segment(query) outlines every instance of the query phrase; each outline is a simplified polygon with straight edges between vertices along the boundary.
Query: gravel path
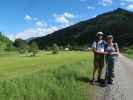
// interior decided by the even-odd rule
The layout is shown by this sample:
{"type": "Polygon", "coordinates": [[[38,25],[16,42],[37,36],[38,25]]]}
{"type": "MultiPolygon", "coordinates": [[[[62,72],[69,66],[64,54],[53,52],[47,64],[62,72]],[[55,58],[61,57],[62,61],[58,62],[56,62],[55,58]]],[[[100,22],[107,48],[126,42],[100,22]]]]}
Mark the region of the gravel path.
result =
{"type": "Polygon", "coordinates": [[[133,100],[133,60],[131,60],[127,58],[122,55],[120,55],[117,63],[115,67],[115,74],[114,85],[109,85],[106,87],[104,87],[96,86],[96,100],[133,100]]]}

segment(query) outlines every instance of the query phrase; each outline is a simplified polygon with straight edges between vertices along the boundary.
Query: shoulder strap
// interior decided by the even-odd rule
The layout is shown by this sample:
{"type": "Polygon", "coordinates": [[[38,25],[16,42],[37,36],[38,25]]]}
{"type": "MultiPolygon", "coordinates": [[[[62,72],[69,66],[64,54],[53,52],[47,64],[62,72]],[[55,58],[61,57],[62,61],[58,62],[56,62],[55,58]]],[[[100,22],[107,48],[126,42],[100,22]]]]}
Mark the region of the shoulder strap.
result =
{"type": "Polygon", "coordinates": [[[96,42],[95,40],[96,44],[96,49],[97,51],[98,44],[97,40],[96,42]]]}
{"type": "Polygon", "coordinates": [[[116,53],[118,48],[118,47],[117,43],[113,43],[113,45],[115,49],[116,53]]]}

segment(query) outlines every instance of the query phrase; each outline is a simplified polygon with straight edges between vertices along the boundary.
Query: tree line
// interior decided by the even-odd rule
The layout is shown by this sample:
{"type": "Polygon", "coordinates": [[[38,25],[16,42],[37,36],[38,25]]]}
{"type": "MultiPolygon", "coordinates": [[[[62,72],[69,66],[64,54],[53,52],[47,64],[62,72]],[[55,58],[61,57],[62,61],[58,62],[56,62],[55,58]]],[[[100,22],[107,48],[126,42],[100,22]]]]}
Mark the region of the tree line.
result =
{"type": "Polygon", "coordinates": [[[65,45],[60,45],[56,43],[54,43],[50,46],[45,47],[43,50],[39,48],[38,44],[34,41],[30,42],[26,40],[20,39],[22,38],[15,39],[15,41],[12,41],[7,37],[0,32],[0,52],[3,51],[9,51],[7,52],[14,51],[20,53],[18,54],[23,54],[28,53],[32,56],[36,56],[39,52],[40,50],[43,51],[51,51],[53,55],[54,54],[58,54],[60,50],[61,51],[65,51],[76,50],[82,50],[88,47],[88,45],[86,46],[82,46],[82,47],[77,45],[73,46],[69,44],[64,46],[65,45]]]}

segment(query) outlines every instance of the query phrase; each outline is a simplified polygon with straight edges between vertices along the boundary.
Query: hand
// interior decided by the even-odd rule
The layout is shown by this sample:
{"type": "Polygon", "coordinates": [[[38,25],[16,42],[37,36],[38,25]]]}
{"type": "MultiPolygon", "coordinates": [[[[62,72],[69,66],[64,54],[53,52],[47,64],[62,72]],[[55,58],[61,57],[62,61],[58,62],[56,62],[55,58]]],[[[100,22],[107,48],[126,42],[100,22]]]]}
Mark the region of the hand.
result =
{"type": "Polygon", "coordinates": [[[109,54],[107,53],[109,52],[104,52],[105,55],[109,54]]]}
{"type": "Polygon", "coordinates": [[[118,56],[119,56],[119,53],[118,52],[114,52],[111,54],[118,56]]]}
{"type": "Polygon", "coordinates": [[[107,52],[96,52],[97,54],[106,55],[109,53],[107,52]]]}

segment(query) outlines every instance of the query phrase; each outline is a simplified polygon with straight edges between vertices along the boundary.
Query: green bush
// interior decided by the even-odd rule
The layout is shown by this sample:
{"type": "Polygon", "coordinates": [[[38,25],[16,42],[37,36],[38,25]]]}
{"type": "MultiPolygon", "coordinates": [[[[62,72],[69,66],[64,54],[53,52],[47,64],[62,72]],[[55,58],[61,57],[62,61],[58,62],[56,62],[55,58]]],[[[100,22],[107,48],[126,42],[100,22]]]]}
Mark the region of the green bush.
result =
{"type": "Polygon", "coordinates": [[[53,44],[52,53],[54,54],[58,54],[59,52],[59,48],[57,44],[53,44]]]}
{"type": "Polygon", "coordinates": [[[33,54],[30,56],[36,56],[37,52],[38,54],[39,48],[36,42],[33,42],[30,44],[29,51],[30,52],[33,54]]]}

